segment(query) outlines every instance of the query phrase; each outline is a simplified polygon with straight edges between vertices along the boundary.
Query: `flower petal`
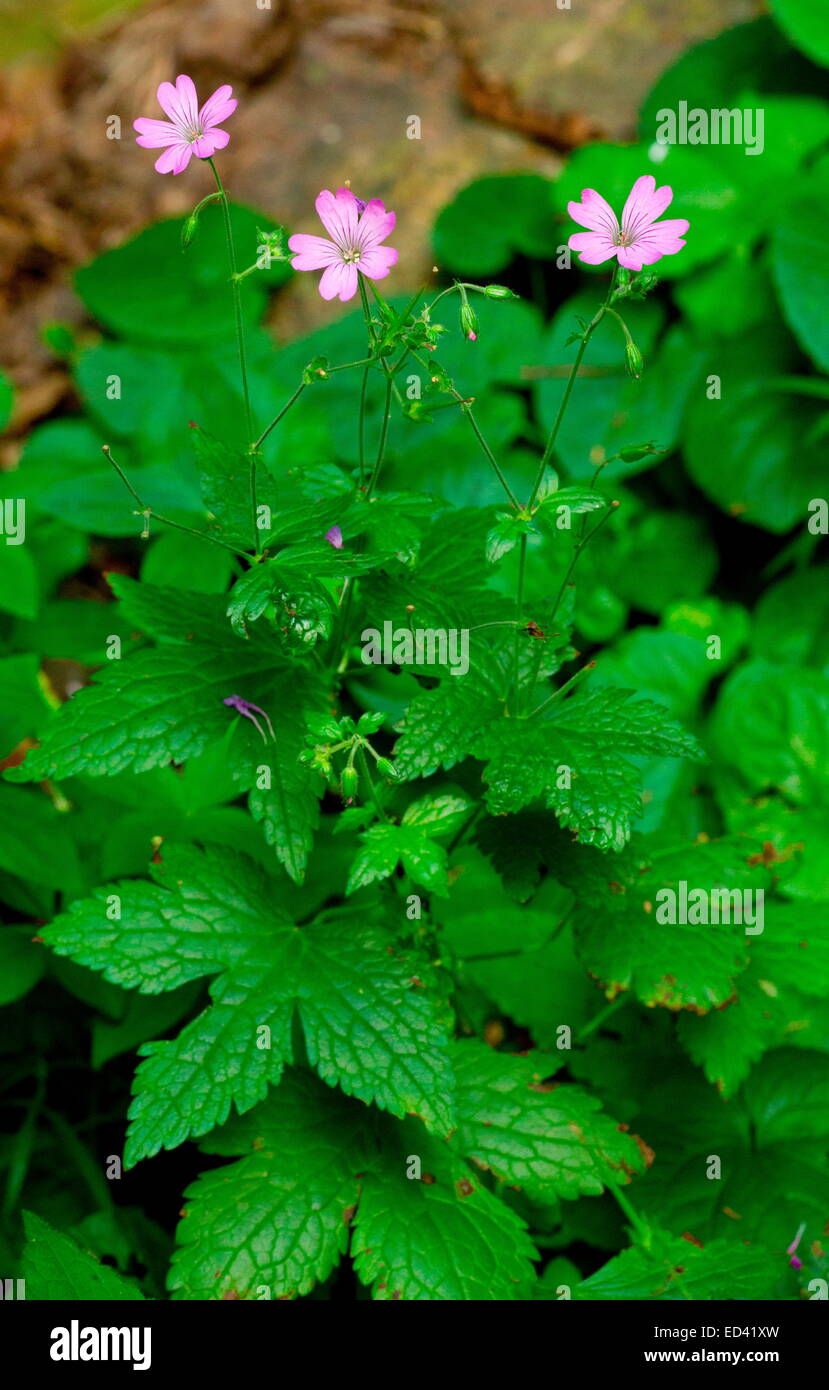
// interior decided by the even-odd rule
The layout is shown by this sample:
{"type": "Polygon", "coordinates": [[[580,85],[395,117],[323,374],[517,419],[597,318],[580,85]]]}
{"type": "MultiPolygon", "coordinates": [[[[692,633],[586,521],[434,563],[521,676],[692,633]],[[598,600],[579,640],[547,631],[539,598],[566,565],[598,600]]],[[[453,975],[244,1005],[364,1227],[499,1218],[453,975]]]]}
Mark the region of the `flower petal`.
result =
{"type": "Polygon", "coordinates": [[[199,122],[203,130],[220,125],[235,111],[238,104],[238,100],[232,97],[233,87],[227,84],[217,88],[202,106],[199,112],[199,122]]]}
{"type": "Polygon", "coordinates": [[[185,114],[182,108],[180,97],[176,87],[169,82],[165,81],[160,84],[157,90],[157,99],[165,113],[180,130],[184,123],[185,114]]]}
{"type": "MultiPolygon", "coordinates": [[[[640,271],[645,263],[642,249],[638,245],[616,247],[618,264],[631,271],[640,271]]],[[[659,260],[659,254],[652,259],[659,260]]]]}
{"type": "Polygon", "coordinates": [[[358,244],[362,249],[367,250],[383,241],[394,229],[396,222],[396,214],[392,212],[387,212],[381,199],[374,199],[367,203],[359,221],[358,232],[358,244]]]}
{"type": "Polygon", "coordinates": [[[376,280],[385,277],[398,260],[398,252],[393,248],[375,245],[363,251],[357,264],[357,269],[370,279],[376,280]]]}
{"type": "Polygon", "coordinates": [[[322,190],[315,203],[317,212],[326,230],[333,241],[342,249],[350,249],[355,245],[358,231],[358,200],[348,189],[340,188],[335,195],[328,190],[322,190]]]}
{"type": "Polygon", "coordinates": [[[230,136],[226,131],[214,127],[208,130],[196,140],[192,142],[192,152],[200,158],[207,158],[213,155],[217,150],[224,149],[229,142],[230,136]]]}
{"type": "Polygon", "coordinates": [[[622,229],[629,243],[636,242],[639,233],[660,217],[672,200],[673,194],[671,187],[666,185],[657,189],[653,175],[644,175],[636,180],[626,201],[622,215],[622,229]]]}
{"type": "Polygon", "coordinates": [[[593,189],[583,189],[582,194],[582,203],[568,202],[568,213],[573,220],[592,231],[604,233],[612,239],[619,234],[619,224],[615,214],[605,199],[593,189]]]}
{"type": "Polygon", "coordinates": [[[592,231],[573,234],[569,239],[568,246],[579,253],[579,258],[583,263],[595,265],[603,263],[608,260],[616,253],[617,249],[607,232],[592,231]]]}
{"type": "Polygon", "coordinates": [[[338,296],[343,303],[349,300],[357,293],[358,283],[357,268],[355,264],[339,262],[329,265],[320,279],[319,288],[320,295],[328,301],[338,296]]]}
{"type": "Polygon", "coordinates": [[[292,262],[294,269],[304,271],[319,270],[341,260],[340,252],[333,242],[315,235],[303,234],[293,234],[288,241],[288,248],[296,253],[292,262]]]}
{"type": "Polygon", "coordinates": [[[140,133],[136,138],[136,143],[145,148],[161,148],[180,141],[181,137],[178,129],[173,123],[149,118],[138,118],[133,123],[134,129],[140,133]]]}
{"type": "Polygon", "coordinates": [[[176,80],[176,89],[178,94],[181,111],[184,119],[192,131],[198,127],[198,116],[199,112],[197,92],[193,81],[187,74],[180,74],[176,80]]]}
{"type": "Polygon", "coordinates": [[[629,249],[639,257],[643,264],[652,264],[664,255],[676,254],[685,246],[684,233],[688,232],[689,224],[686,219],[671,219],[655,223],[643,230],[629,249]]]}
{"type": "Polygon", "coordinates": [[[192,147],[188,142],[183,141],[179,143],[168,147],[155,163],[155,169],[160,173],[170,173],[177,174],[182,172],[188,165],[192,154],[192,147]]]}

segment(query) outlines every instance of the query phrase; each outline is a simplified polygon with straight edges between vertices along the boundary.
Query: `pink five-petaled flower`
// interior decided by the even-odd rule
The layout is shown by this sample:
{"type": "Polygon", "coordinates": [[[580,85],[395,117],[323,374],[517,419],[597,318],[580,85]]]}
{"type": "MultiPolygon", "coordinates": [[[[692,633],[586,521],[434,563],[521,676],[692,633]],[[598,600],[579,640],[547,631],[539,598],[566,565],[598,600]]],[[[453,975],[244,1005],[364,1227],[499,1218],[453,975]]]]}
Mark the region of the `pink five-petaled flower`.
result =
{"type": "Polygon", "coordinates": [[[373,280],[384,278],[398,259],[397,251],[381,244],[394,228],[397,216],[392,212],[387,212],[382,201],[377,198],[365,203],[346,188],[340,188],[336,194],[323,190],[315,201],[316,210],[331,240],[308,234],[294,234],[287,243],[294,254],[293,268],[302,271],[324,270],[318,287],[323,299],[330,300],[337,297],[344,302],[354,297],[358,287],[358,272],[373,280]]]}
{"type": "Polygon", "coordinates": [[[624,206],[621,225],[607,201],[593,189],[583,189],[581,203],[568,202],[568,211],[573,220],[590,230],[571,235],[568,244],[571,249],[577,251],[582,262],[593,265],[601,264],[616,255],[620,266],[632,271],[638,271],[665,256],[679,252],[687,243],[682,239],[690,224],[684,219],[657,220],[672,201],[674,191],[666,185],[657,189],[653,175],[643,175],[636,180],[624,206]]]}
{"type": "Polygon", "coordinates": [[[157,91],[157,99],[169,119],[165,121],[141,117],[132,123],[138,132],[137,143],[146,148],[165,148],[155,165],[157,172],[179,174],[187,167],[192,155],[205,159],[227,146],[230,137],[226,131],[218,128],[236,109],[237,101],[232,95],[232,86],[220,86],[199,109],[195,84],[188,75],[177,76],[176,83],[162,82],[157,91]]]}

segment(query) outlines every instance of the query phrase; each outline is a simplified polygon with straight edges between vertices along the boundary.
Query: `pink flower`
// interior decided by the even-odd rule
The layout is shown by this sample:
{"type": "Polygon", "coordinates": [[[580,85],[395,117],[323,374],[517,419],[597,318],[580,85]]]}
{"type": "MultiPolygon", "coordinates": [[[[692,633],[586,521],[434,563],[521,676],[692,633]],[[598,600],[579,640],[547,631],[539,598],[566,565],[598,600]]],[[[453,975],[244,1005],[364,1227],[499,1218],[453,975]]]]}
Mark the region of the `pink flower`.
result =
{"type": "Polygon", "coordinates": [[[337,525],[333,525],[325,534],[324,538],[335,548],[340,549],[343,547],[343,540],[341,528],[337,525]]]}
{"type": "Polygon", "coordinates": [[[568,202],[568,211],[573,220],[590,230],[571,235],[568,246],[578,252],[581,261],[592,265],[601,264],[615,255],[620,265],[634,272],[655,262],[663,256],[679,252],[686,244],[682,238],[690,226],[686,219],[672,219],[656,222],[672,201],[673,193],[668,185],[657,189],[653,175],[643,175],[635,181],[623,209],[621,227],[612,209],[603,197],[593,189],[583,189],[581,203],[568,202]]]}
{"type": "Polygon", "coordinates": [[[179,174],[185,170],[193,154],[204,160],[227,146],[230,136],[218,126],[235,111],[237,104],[230,85],[220,86],[199,109],[195,84],[190,77],[182,74],[177,77],[175,86],[169,82],[161,82],[156,98],[170,120],[164,121],[148,118],[134,120],[134,127],[139,133],[136,143],[145,148],[166,148],[155,164],[157,172],[179,174]]]}
{"type": "Polygon", "coordinates": [[[321,295],[326,301],[337,297],[345,303],[357,293],[359,272],[373,280],[384,278],[398,259],[398,251],[381,245],[394,228],[397,216],[392,212],[387,212],[382,201],[377,198],[365,203],[344,187],[333,194],[327,190],[322,191],[316,200],[316,210],[331,240],[310,234],[295,234],[289,238],[288,247],[294,252],[293,267],[301,271],[324,270],[318,287],[321,295]]]}

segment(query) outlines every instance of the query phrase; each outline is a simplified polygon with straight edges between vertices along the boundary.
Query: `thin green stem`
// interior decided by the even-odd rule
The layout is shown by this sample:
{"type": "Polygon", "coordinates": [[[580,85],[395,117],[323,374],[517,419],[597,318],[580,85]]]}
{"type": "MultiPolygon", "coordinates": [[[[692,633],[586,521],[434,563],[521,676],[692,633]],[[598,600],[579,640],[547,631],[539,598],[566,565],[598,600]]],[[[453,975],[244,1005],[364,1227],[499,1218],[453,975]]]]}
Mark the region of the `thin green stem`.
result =
{"type": "Polygon", "coordinates": [[[364,278],[362,274],[358,272],[358,282],[364,316],[369,337],[370,346],[372,346],[376,339],[374,327],[371,318],[370,308],[364,278]]]}
{"type": "Polygon", "coordinates": [[[271,432],[297,400],[306,388],[307,383],[301,381],[289,399],[270,422],[262,433],[256,440],[253,447],[258,451],[271,432]]]}
{"type": "Polygon", "coordinates": [[[582,550],[586,547],[616,509],[620,503],[613,501],[609,506],[601,518],[589,533],[582,535],[573,549],[573,554],[558,591],[549,620],[550,626],[554,621],[560,604],[582,550]]]}
{"type": "Polygon", "coordinates": [[[393,379],[389,373],[386,380],[386,386],[383,417],[376,459],[367,489],[367,494],[370,499],[376,485],[385,454],[391,411],[391,400],[393,379]]]}
{"type": "Polygon", "coordinates": [[[244,402],[247,441],[249,446],[250,466],[250,489],[251,515],[255,550],[259,553],[260,541],[257,523],[257,445],[253,442],[255,434],[250,399],[241,299],[228,197],[213,158],[209,157],[207,161],[211,167],[221,199],[230,273],[230,281],[233,300],[238,353],[244,402]]]}
{"type": "MultiPolygon", "coordinates": [[[[493,468],[497,477],[507,496],[514,507],[519,510],[521,505],[511,488],[495,456],[487,442],[472,412],[471,406],[472,402],[466,399],[453,387],[450,393],[457,404],[461,406],[462,413],[466,416],[480,445],[493,468]]],[[[429,365],[418,353],[413,352],[414,359],[428,372],[430,370],[429,365]]]]}
{"type": "Polygon", "coordinates": [[[361,489],[365,484],[365,420],[368,379],[371,364],[367,364],[364,369],[362,377],[359,406],[358,429],[359,484],[361,489]]]}
{"type": "Polygon", "coordinates": [[[590,661],[561,686],[556,688],[546,699],[531,712],[530,718],[534,718],[554,700],[567,694],[581,682],[589,672],[595,669],[596,661],[590,661]]]}
{"type": "Polygon", "coordinates": [[[548,438],[527,508],[532,509],[539,490],[561,426],[584,354],[594,331],[601,321],[608,308],[615,288],[618,264],[614,269],[606,299],[583,333],[575,359],[572,365],[552,429],[548,438]]]}
{"type": "Polygon", "coordinates": [[[102,451],[112,465],[139,507],[139,514],[143,516],[145,522],[144,539],[149,537],[148,523],[150,519],[154,519],[170,527],[209,542],[229,551],[237,557],[248,559],[247,552],[229,544],[214,536],[179,523],[161,514],[147,506],[142,500],[122,468],[115,459],[109,446],[103,445],[102,451]]]}
{"type": "Polygon", "coordinates": [[[629,1000],[629,994],[621,993],[603,1009],[593,1016],[583,1028],[577,1034],[575,1040],[578,1044],[582,1042],[605,1023],[607,1019],[617,1012],[629,1000]]]}
{"type": "Polygon", "coordinates": [[[368,784],[369,790],[370,798],[379,817],[384,821],[388,823],[390,819],[388,815],[380,802],[370,771],[364,748],[361,745],[357,755],[361,770],[368,784]]]}
{"type": "Polygon", "coordinates": [[[46,1064],[44,1059],[39,1059],[36,1065],[36,1078],[35,1091],[31,1101],[25,1103],[26,1114],[22,1124],[10,1146],[7,1162],[8,1171],[2,1207],[2,1217],[6,1220],[17,1207],[19,1195],[24,1186],[34,1148],[38,1118],[42,1108],[46,1092],[46,1064]]]}
{"type": "Polygon", "coordinates": [[[520,537],[519,548],[518,577],[516,599],[516,625],[514,637],[513,682],[514,714],[516,718],[520,716],[520,637],[523,608],[527,549],[527,536],[524,532],[520,537]]]}

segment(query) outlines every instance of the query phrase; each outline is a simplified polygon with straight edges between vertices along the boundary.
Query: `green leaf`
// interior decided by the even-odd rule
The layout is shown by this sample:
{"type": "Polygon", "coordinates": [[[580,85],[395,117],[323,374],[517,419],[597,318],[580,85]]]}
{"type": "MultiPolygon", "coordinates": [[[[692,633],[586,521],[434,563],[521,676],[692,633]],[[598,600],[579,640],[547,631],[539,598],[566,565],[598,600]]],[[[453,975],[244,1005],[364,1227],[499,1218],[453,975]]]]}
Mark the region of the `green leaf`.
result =
{"type": "Polygon", "coordinates": [[[33,928],[4,926],[0,931],[0,1005],[8,1004],[25,996],[39,980],[46,966],[46,954],[40,945],[33,941],[33,928]]]}
{"type": "Polygon", "coordinates": [[[691,479],[727,513],[776,533],[785,532],[808,517],[808,502],[821,493],[824,464],[820,448],[808,441],[809,432],[821,416],[820,404],[793,396],[782,375],[794,361],[789,347],[770,331],[719,346],[699,375],[699,388],[691,398],[686,419],[684,453],[691,479]],[[713,376],[719,383],[720,398],[709,398],[706,382],[713,376]]]}
{"type": "Polygon", "coordinates": [[[293,669],[287,672],[274,673],[267,683],[267,701],[275,716],[276,737],[263,743],[259,734],[247,719],[239,718],[239,726],[229,754],[234,776],[239,786],[249,792],[248,807],[255,821],[261,823],[266,842],[273,847],[277,858],[296,884],[303,883],[308,858],[319,821],[319,800],[325,789],[324,781],[317,772],[299,759],[305,748],[306,724],[302,714],[325,707],[325,691],[311,674],[293,669]]]}
{"type": "Polygon", "coordinates": [[[448,770],[460,762],[472,749],[481,731],[499,711],[499,688],[494,671],[471,671],[465,676],[457,679],[447,678],[435,689],[417,696],[410,702],[400,728],[400,736],[394,748],[395,764],[399,776],[404,779],[430,775],[441,767],[448,770]]]}
{"type": "Polygon", "coordinates": [[[452,1143],[479,1166],[491,1171],[499,1182],[524,1189],[530,1197],[549,1202],[553,1196],[570,1199],[601,1193],[607,1184],[626,1180],[645,1163],[634,1138],[620,1132],[618,1125],[600,1111],[600,1103],[581,1087],[554,1082],[549,1075],[558,1063],[539,1052],[516,1058],[499,1053],[474,1039],[453,1044],[452,1058],[458,1085],[458,1129],[452,1143]]]}
{"type": "Polygon", "coordinates": [[[500,513],[497,522],[487,534],[486,559],[489,564],[495,564],[505,555],[510,552],[523,536],[533,533],[536,529],[530,517],[521,515],[500,513]]]}
{"type": "Polygon", "coordinates": [[[535,1253],[520,1218],[485,1188],[447,1146],[429,1137],[416,1120],[371,1122],[365,1111],[344,1097],[333,1096],[305,1071],[292,1070],[263,1104],[227,1125],[201,1145],[206,1151],[229,1156],[243,1155],[239,1161],[202,1175],[189,1189],[169,1283],[175,1298],[292,1298],[308,1293],[315,1283],[328,1277],[345,1250],[352,1229],[352,1254],[358,1275],[378,1300],[520,1299],[529,1290],[535,1253]]]}
{"type": "Polygon", "coordinates": [[[674,298],[685,316],[702,339],[708,334],[726,337],[741,334],[768,324],[775,316],[774,296],[765,265],[742,252],[720,260],[685,280],[678,281],[674,289],[674,298]]]}
{"type": "Polygon", "coordinates": [[[19,544],[10,545],[5,537],[0,537],[0,609],[17,617],[31,619],[36,616],[39,602],[39,588],[36,566],[30,550],[19,544]]]}
{"type": "Polygon", "coordinates": [[[778,1287],[782,1272],[776,1268],[772,1252],[760,1246],[745,1245],[726,1240],[715,1240],[701,1249],[689,1239],[675,1237],[664,1231],[651,1231],[649,1249],[633,1246],[616,1256],[589,1278],[576,1286],[572,1296],[579,1300],[753,1300],[779,1298],[778,1287]]]}
{"type": "MultiPolygon", "coordinates": [[[[233,332],[233,314],[221,213],[218,208],[209,208],[200,219],[199,235],[184,256],[181,251],[179,218],[154,224],[116,249],[103,254],[76,273],[76,288],[94,317],[113,331],[136,341],[167,344],[202,344],[220,339],[233,332]]],[[[291,271],[277,262],[269,272],[247,277],[241,288],[243,318],[251,324],[263,314],[267,288],[287,279],[291,271]]],[[[256,231],[267,219],[241,205],[230,204],[238,256],[254,260],[257,242],[256,231]]]]}
{"type": "Polygon", "coordinates": [[[365,1161],[360,1110],[343,1098],[335,1097],[309,1074],[294,1069],[264,1105],[246,1117],[246,1135],[233,1142],[241,1127],[232,1123],[217,1136],[215,1152],[246,1155],[235,1163],[201,1175],[187,1190],[169,1284],[175,1299],[270,1298],[286,1299],[303,1295],[332,1272],[348,1245],[350,1215],[360,1193],[359,1173],[365,1161]]]}
{"type": "MultiPolygon", "coordinates": [[[[829,370],[829,329],[820,308],[829,292],[829,275],[822,247],[822,232],[829,214],[829,198],[823,185],[816,183],[812,191],[804,191],[800,198],[784,208],[775,230],[773,244],[773,271],[785,316],[803,348],[822,369],[829,370]]],[[[829,45],[824,59],[829,65],[829,45]]]]}
{"type": "Polygon", "coordinates": [[[669,603],[682,599],[691,599],[706,593],[718,570],[718,556],[707,527],[694,515],[650,509],[632,517],[623,517],[596,559],[597,569],[613,591],[633,606],[649,613],[660,614],[669,603]]]}
{"type": "Polygon", "coordinates": [[[30,753],[15,780],[62,778],[82,772],[107,777],[127,769],[139,772],[198,756],[227,732],[234,714],[222,701],[237,690],[258,704],[262,676],[275,665],[273,653],[266,641],[235,638],[224,617],[224,602],[219,596],[187,594],[155,588],[121,578],[112,584],[123,600],[125,615],[168,644],[138,652],[126,661],[114,661],[97,673],[99,678],[60,708],[47,726],[41,745],[30,753]]]}
{"type": "Polygon", "coordinates": [[[346,891],[347,895],[366,885],[390,877],[401,860],[405,871],[412,881],[438,894],[446,894],[448,865],[446,850],[432,839],[427,829],[405,824],[399,826],[383,824],[374,826],[361,835],[362,846],[353,864],[346,891]]]}
{"type": "Polygon", "coordinates": [[[789,1042],[806,1047],[819,1044],[822,1030],[822,1002],[829,987],[829,944],[823,931],[826,910],[820,905],[771,903],[765,908],[762,934],[749,939],[749,966],[736,981],[736,997],[725,1006],[702,1017],[682,1016],[678,1023],[679,1038],[696,1064],[702,1066],[706,1076],[726,1095],[733,1095],[748,1075],[752,1064],[766,1051],[789,1042]]]}
{"type": "Polygon", "coordinates": [[[715,749],[724,762],[738,770],[751,791],[758,792],[767,787],[776,787],[795,803],[825,802],[829,793],[829,678],[815,671],[757,661],[745,663],[729,675],[720,692],[710,726],[715,749]]]}
{"type": "Polygon", "coordinates": [[[791,47],[772,20],[765,17],[730,27],[714,37],[690,47],[660,76],[643,104],[640,117],[640,131],[643,144],[653,141],[659,110],[676,106],[680,100],[686,100],[689,107],[718,108],[744,104],[737,100],[747,91],[765,95],[772,91],[819,90],[819,75],[811,73],[807,65],[791,47]]]}
{"type": "Polygon", "coordinates": [[[723,1100],[699,1074],[674,1067],[670,1078],[654,1082],[636,1119],[660,1157],[637,1185],[637,1209],[667,1229],[685,1231],[704,1242],[725,1236],[730,1242],[756,1241],[781,1253],[792,1242],[802,1222],[806,1225],[799,1248],[806,1257],[813,1240],[821,1240],[825,1221],[827,1104],[829,1100],[825,1053],[790,1048],[767,1054],[756,1066],[736,1099],[723,1100]],[[720,1161],[720,1178],[711,1178],[708,1155],[716,1155],[720,1161]]]}
{"type": "Polygon", "coordinates": [[[700,757],[697,742],[666,717],[663,710],[647,701],[631,701],[631,690],[598,689],[580,698],[552,702],[543,720],[500,720],[481,731],[470,751],[487,763],[483,776],[487,786],[487,805],[493,814],[512,813],[538,800],[555,813],[561,824],[577,832],[581,843],[619,850],[629,838],[632,822],[641,814],[642,804],[629,756],[645,754],[673,757],[700,757]]]}
{"type": "Polygon", "coordinates": [[[71,896],[80,891],[83,880],[76,846],[70,832],[67,815],[58,811],[40,791],[28,791],[0,782],[0,868],[18,877],[71,896]]]}
{"type": "Polygon", "coordinates": [[[407,1144],[400,1135],[383,1168],[366,1174],[354,1227],[352,1250],[356,1273],[363,1283],[372,1286],[372,1297],[379,1301],[510,1301],[523,1299],[527,1294],[535,1251],[518,1216],[482,1185],[459,1160],[454,1161],[432,1141],[409,1130],[407,1144]],[[412,1157],[420,1159],[422,1178],[407,1180],[406,1173],[412,1157]]]}
{"type": "Polygon", "coordinates": [[[38,679],[39,664],[36,656],[27,654],[0,658],[0,756],[5,757],[11,752],[24,735],[35,733],[49,713],[38,679]]]}
{"type": "MultiPolygon", "coordinates": [[[[610,866],[590,851],[571,854],[571,864],[554,862],[554,871],[575,887],[580,899],[575,920],[577,951],[582,962],[611,998],[630,988],[645,1005],[704,1013],[732,999],[736,980],[747,964],[745,924],[737,912],[718,911],[721,921],[714,920],[712,890],[767,891],[769,878],[761,863],[752,863],[753,842],[736,837],[729,840],[691,843],[665,849],[643,836],[610,866]],[[708,905],[707,921],[692,910],[691,890],[701,890],[708,905]],[[595,871],[595,886],[585,877],[595,871]]],[[[748,900],[753,922],[758,899],[748,900]]]]}
{"type": "Polygon", "coordinates": [[[793,43],[817,62],[829,67],[829,37],[826,32],[825,13],[819,0],[771,0],[772,13],[780,26],[793,43]]]}
{"type": "Polygon", "coordinates": [[[143,1301],[143,1296],[134,1281],[126,1279],[109,1266],[101,1264],[72,1240],[32,1212],[24,1212],[23,1217],[26,1236],[22,1267],[27,1299],[46,1301],[143,1301]]]}
{"type": "Polygon", "coordinates": [[[428,961],[400,954],[391,935],[361,913],[331,912],[298,931],[271,902],[272,884],[247,858],[215,849],[165,846],[165,864],[152,867],[158,884],[126,883],[115,885],[116,897],[102,888],[44,929],[46,943],[116,983],[150,993],[173,989],[193,978],[225,971],[211,989],[213,1004],[174,1040],[146,1045],[137,1074],[125,1162],[129,1165],[222,1123],[234,1103],[241,1113],[263,1098],[269,1081],[278,1079],[283,1062],[292,1060],[291,1018],[297,1008],[309,1060],[326,1083],[400,1115],[417,1112],[428,1126],[445,1131],[452,1125],[451,1079],[442,1017],[428,961]]]}
{"type": "Polygon", "coordinates": [[[518,252],[534,257],[553,258],[557,250],[549,213],[549,183],[536,174],[511,174],[481,178],[463,188],[437,218],[434,231],[434,253],[443,268],[478,276],[487,276],[505,268],[518,252]]]}
{"type": "MultiPolygon", "coordinates": [[[[241,449],[216,438],[199,426],[193,425],[192,434],[198,463],[202,496],[205,507],[214,520],[215,530],[226,540],[246,548],[252,547],[255,535],[255,519],[252,510],[250,488],[251,459],[241,449]]],[[[260,500],[266,504],[272,500],[272,485],[266,473],[266,494],[260,500]]]]}
{"type": "Polygon", "coordinates": [[[769,587],[762,595],[753,614],[752,648],[755,655],[769,662],[795,666],[815,666],[821,669],[829,665],[829,567],[817,567],[793,572],[769,587]]]}
{"type": "Polygon", "coordinates": [[[454,835],[469,817],[475,808],[473,800],[461,791],[453,789],[427,795],[410,803],[402,816],[402,824],[423,827],[430,836],[454,835]]]}
{"type": "Polygon", "coordinates": [[[141,581],[148,584],[180,590],[192,590],[204,593],[222,593],[226,590],[232,573],[233,557],[229,551],[221,550],[209,541],[178,532],[163,532],[150,546],[141,565],[141,581]]]}
{"type": "MultiPolygon", "coordinates": [[[[495,1006],[494,1011],[529,1029],[538,1046],[553,1049],[560,1037],[558,1030],[563,1022],[573,1031],[586,1023],[597,999],[596,989],[574,954],[572,936],[564,919],[573,902],[570,892],[548,875],[539,891],[537,881],[532,885],[533,903],[517,905],[495,873],[472,846],[463,846],[454,854],[449,898],[431,905],[432,914],[441,926],[461,980],[477,986],[495,1006]]],[[[489,824],[498,827],[498,840],[503,859],[513,863],[511,850],[514,843],[532,843],[527,813],[519,813],[516,817],[492,819],[489,824]]],[[[536,843],[548,844],[553,818],[545,814],[533,817],[538,822],[536,843]]],[[[538,875],[546,857],[543,852],[531,859],[538,875]]]]}

